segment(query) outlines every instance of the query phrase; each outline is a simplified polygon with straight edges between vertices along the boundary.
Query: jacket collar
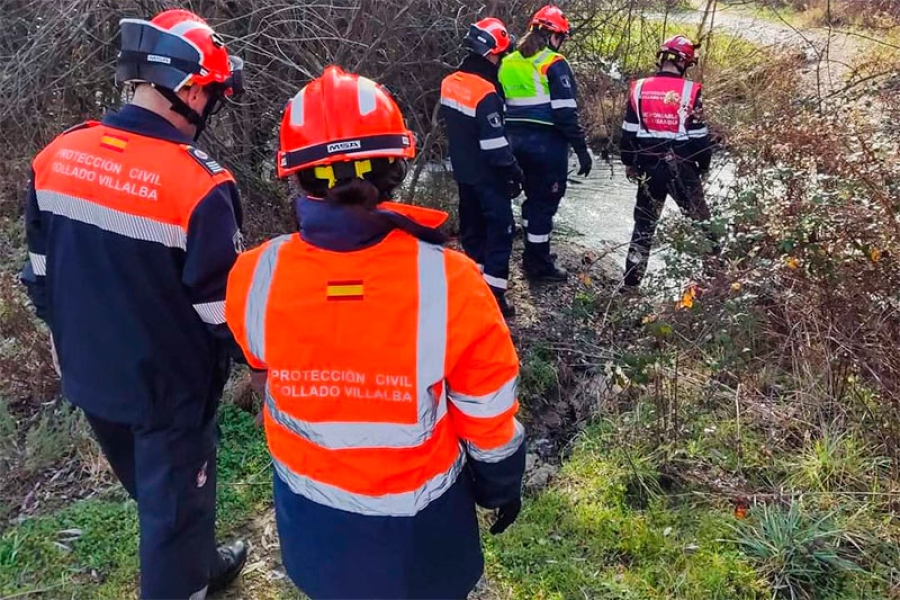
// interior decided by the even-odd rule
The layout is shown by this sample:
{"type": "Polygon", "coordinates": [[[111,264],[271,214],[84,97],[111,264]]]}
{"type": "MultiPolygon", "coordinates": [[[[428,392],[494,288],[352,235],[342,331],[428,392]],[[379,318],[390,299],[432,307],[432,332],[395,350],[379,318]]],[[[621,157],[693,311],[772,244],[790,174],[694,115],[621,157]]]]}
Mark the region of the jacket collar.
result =
{"type": "Polygon", "coordinates": [[[109,112],[101,122],[105,125],[140,135],[146,136],[181,144],[194,145],[194,140],[179,131],[175,126],[162,116],[141,107],[129,104],[124,106],[117,112],[109,112]]]}
{"type": "Polygon", "coordinates": [[[501,85],[499,81],[499,66],[492,63],[484,57],[470,53],[463,59],[458,71],[475,75],[487,81],[493,85],[502,99],[506,99],[501,85]]]}
{"type": "Polygon", "coordinates": [[[340,252],[356,251],[376,245],[395,229],[400,229],[431,243],[441,242],[437,228],[447,221],[448,215],[441,211],[391,202],[382,202],[373,212],[358,206],[341,205],[302,195],[298,195],[294,202],[301,237],[310,244],[328,250],[340,252]]]}

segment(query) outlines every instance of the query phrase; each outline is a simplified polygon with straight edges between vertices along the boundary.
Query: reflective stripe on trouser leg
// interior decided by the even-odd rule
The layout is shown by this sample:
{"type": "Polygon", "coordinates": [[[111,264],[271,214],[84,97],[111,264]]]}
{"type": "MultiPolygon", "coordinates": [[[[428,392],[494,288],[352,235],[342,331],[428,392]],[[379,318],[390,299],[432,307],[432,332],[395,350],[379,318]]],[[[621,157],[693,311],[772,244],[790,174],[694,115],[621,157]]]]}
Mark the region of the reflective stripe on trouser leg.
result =
{"type": "Polygon", "coordinates": [[[247,299],[245,321],[248,345],[251,352],[260,361],[265,362],[265,336],[266,316],[269,293],[273,275],[277,264],[278,253],[282,244],[290,238],[289,234],[272,240],[263,252],[256,266],[247,299]]]}
{"type": "Polygon", "coordinates": [[[514,219],[512,211],[512,203],[505,191],[491,185],[484,185],[479,187],[479,197],[481,209],[485,224],[484,269],[484,278],[490,286],[503,290],[507,289],[509,274],[509,263],[512,252],[514,219]]]}

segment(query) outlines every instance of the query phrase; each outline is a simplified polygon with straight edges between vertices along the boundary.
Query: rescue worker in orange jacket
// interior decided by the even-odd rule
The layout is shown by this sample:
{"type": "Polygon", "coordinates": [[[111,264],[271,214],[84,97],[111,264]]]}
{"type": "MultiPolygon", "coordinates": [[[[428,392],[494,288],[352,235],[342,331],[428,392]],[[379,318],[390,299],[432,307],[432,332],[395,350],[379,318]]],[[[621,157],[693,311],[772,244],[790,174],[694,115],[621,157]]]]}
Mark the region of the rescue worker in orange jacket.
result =
{"type": "Polygon", "coordinates": [[[507,318],[515,315],[514,309],[505,299],[509,276],[509,263],[512,250],[514,220],[511,200],[521,193],[524,176],[512,152],[505,130],[503,91],[498,79],[500,58],[514,46],[515,40],[508,32],[503,22],[495,18],[485,18],[471,25],[464,42],[469,51],[458,70],[444,79],[441,88],[441,115],[445,123],[454,178],[459,185],[459,221],[461,242],[466,254],[483,269],[484,277],[498,301],[502,312],[507,318]]]}
{"type": "Polygon", "coordinates": [[[284,565],[294,583],[311,598],[465,598],[481,576],[483,567],[475,505],[499,510],[491,532],[503,532],[518,516],[525,454],[523,427],[516,421],[518,361],[508,328],[476,264],[462,254],[441,247],[445,238],[436,228],[447,219],[443,212],[386,202],[405,175],[406,161],[415,155],[414,139],[390,94],[375,82],[331,66],[289,101],[282,120],[277,170],[280,177],[294,177],[304,192],[295,200],[300,229],[241,255],[229,277],[225,316],[251,367],[266,376],[264,423],[274,467],[275,507],[284,565]]]}
{"type": "Polygon", "coordinates": [[[701,223],[709,219],[710,213],[705,199],[701,176],[709,170],[712,152],[712,145],[702,113],[701,85],[685,78],[687,70],[696,63],[696,47],[687,37],[679,35],[664,41],[658,53],[658,74],[632,82],[622,127],[621,160],[627,166],[629,177],[638,182],[637,200],[634,212],[635,225],[626,261],[624,285],[626,290],[636,288],[640,283],[646,270],[655,231],[667,195],[671,195],[685,215],[701,223]]]}
{"type": "Polygon", "coordinates": [[[193,144],[218,103],[241,90],[240,65],[205,21],[186,10],[168,10],[150,20],[122,19],[117,74],[119,82],[136,84],[132,102],[98,122],[88,122],[60,135],[35,157],[26,211],[26,234],[30,259],[22,275],[38,315],[49,326],[58,357],[64,396],[84,413],[113,471],[137,504],[140,532],[141,597],[147,599],[199,599],[226,586],[238,575],[248,552],[243,541],[215,548],[217,405],[229,372],[231,355],[241,356],[224,321],[225,283],[241,246],[241,204],[233,176],[193,144]]]}

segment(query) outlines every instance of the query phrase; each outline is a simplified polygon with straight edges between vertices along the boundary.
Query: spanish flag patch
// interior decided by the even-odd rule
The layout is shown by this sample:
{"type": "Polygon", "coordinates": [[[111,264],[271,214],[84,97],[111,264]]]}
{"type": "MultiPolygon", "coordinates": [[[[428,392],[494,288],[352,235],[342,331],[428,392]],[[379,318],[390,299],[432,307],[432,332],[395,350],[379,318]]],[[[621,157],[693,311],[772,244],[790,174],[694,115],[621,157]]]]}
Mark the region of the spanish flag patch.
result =
{"type": "Polygon", "coordinates": [[[128,138],[127,137],[111,134],[106,134],[101,137],[100,144],[103,147],[118,152],[123,152],[127,146],[128,142],[128,138]]]}
{"type": "Polygon", "coordinates": [[[330,281],[327,285],[327,299],[337,301],[362,300],[364,296],[364,286],[362,280],[353,280],[351,281],[330,281]]]}

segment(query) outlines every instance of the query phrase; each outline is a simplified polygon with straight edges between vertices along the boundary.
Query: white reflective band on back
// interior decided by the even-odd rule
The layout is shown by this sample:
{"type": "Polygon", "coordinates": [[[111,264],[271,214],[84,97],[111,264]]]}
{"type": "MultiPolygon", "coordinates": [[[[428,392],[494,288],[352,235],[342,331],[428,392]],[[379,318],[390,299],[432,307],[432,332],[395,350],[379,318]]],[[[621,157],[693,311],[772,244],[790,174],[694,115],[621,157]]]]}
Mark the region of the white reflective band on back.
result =
{"type": "Polygon", "coordinates": [[[416,387],[420,424],[430,430],[437,421],[437,415],[446,411],[445,359],[447,346],[448,308],[448,293],[445,260],[443,248],[420,240],[418,244],[418,313],[416,339],[416,387]],[[430,388],[436,384],[440,384],[441,398],[434,398],[430,388]]]}
{"type": "Polygon", "coordinates": [[[502,148],[510,145],[505,137],[496,137],[498,138],[483,139],[479,140],[479,145],[482,150],[492,150],[502,148]]]}
{"type": "Polygon", "coordinates": [[[518,380],[517,376],[492,393],[481,396],[472,396],[459,393],[451,389],[448,396],[450,401],[459,411],[468,416],[478,418],[492,418],[500,415],[511,409],[515,405],[518,380]]]}
{"type": "Polygon", "coordinates": [[[46,256],[42,254],[38,254],[29,252],[29,257],[32,268],[35,275],[40,276],[46,276],[46,256]]]}
{"type": "Polygon", "coordinates": [[[293,492],[321,505],[358,514],[373,516],[404,517],[414,516],[445,493],[457,480],[466,462],[466,454],[461,452],[448,471],[438,474],[413,491],[375,496],[353,493],[332,485],[323,483],[295,473],[273,457],[273,464],[278,475],[293,492]]]}
{"type": "Polygon", "coordinates": [[[640,129],[640,124],[624,122],[623,121],[622,128],[623,131],[632,132],[638,132],[640,129]]]}
{"type": "Polygon", "coordinates": [[[265,359],[265,337],[266,317],[270,286],[277,262],[278,253],[282,244],[289,240],[290,235],[284,235],[272,240],[265,249],[257,264],[248,294],[245,317],[245,324],[249,349],[254,356],[264,363],[265,359]]]}
{"type": "Polygon", "coordinates": [[[527,235],[527,241],[533,243],[544,243],[550,241],[550,235],[548,234],[540,235],[529,233],[527,235]]]}
{"type": "Polygon", "coordinates": [[[494,277],[485,273],[484,272],[483,277],[489,286],[496,288],[505,290],[508,286],[508,280],[494,277]]]}
{"type": "Polygon", "coordinates": [[[636,134],[637,138],[648,139],[663,139],[684,141],[688,139],[688,135],[685,133],[666,131],[648,131],[645,129],[640,129],[636,134]]]}
{"type": "Polygon", "coordinates": [[[455,100],[449,99],[442,96],[440,100],[441,105],[448,107],[464,114],[471,117],[475,117],[476,113],[476,109],[464,106],[455,100]]]}
{"type": "Polygon", "coordinates": [[[435,427],[447,413],[446,401],[442,399],[437,406],[437,410],[424,422],[409,424],[358,422],[310,422],[298,419],[278,409],[275,401],[267,387],[266,400],[266,407],[274,421],[289,431],[318,446],[332,450],[371,448],[413,448],[421,445],[432,437],[435,427]]]}
{"type": "Polygon", "coordinates": [[[709,132],[707,127],[703,127],[696,129],[689,129],[687,132],[688,137],[694,138],[698,138],[707,136],[709,132]]]}
{"type": "Polygon", "coordinates": [[[210,324],[220,324],[225,323],[224,301],[215,301],[206,303],[194,304],[193,306],[203,322],[210,324]]]}
{"type": "Polygon", "coordinates": [[[553,109],[572,108],[577,108],[577,101],[574,99],[564,99],[560,100],[551,100],[551,106],[553,109]]]}
{"type": "Polygon", "coordinates": [[[550,97],[532,97],[530,98],[507,98],[506,103],[507,106],[518,106],[516,107],[551,105],[550,97]]]}
{"type": "Polygon", "coordinates": [[[644,79],[639,79],[635,85],[634,92],[632,98],[633,107],[638,119],[638,130],[642,129],[642,123],[641,98],[642,90],[646,80],[644,79]]]}
{"type": "Polygon", "coordinates": [[[690,115],[690,107],[694,85],[693,81],[685,79],[682,92],[680,109],[679,114],[679,133],[686,134],[687,132],[686,128],[687,120],[690,115]]]}
{"type": "Polygon", "coordinates": [[[480,462],[493,463],[499,462],[513,455],[519,448],[524,441],[525,435],[524,428],[516,418],[514,421],[514,433],[512,438],[508,443],[496,448],[487,450],[479,448],[470,442],[465,443],[468,454],[473,459],[480,462]]]}
{"type": "Polygon", "coordinates": [[[48,190],[37,190],[36,194],[40,210],[98,227],[103,230],[133,239],[159,243],[165,246],[184,250],[186,246],[186,233],[180,226],[161,222],[145,217],[132,215],[96,204],[84,199],[48,190]]]}

